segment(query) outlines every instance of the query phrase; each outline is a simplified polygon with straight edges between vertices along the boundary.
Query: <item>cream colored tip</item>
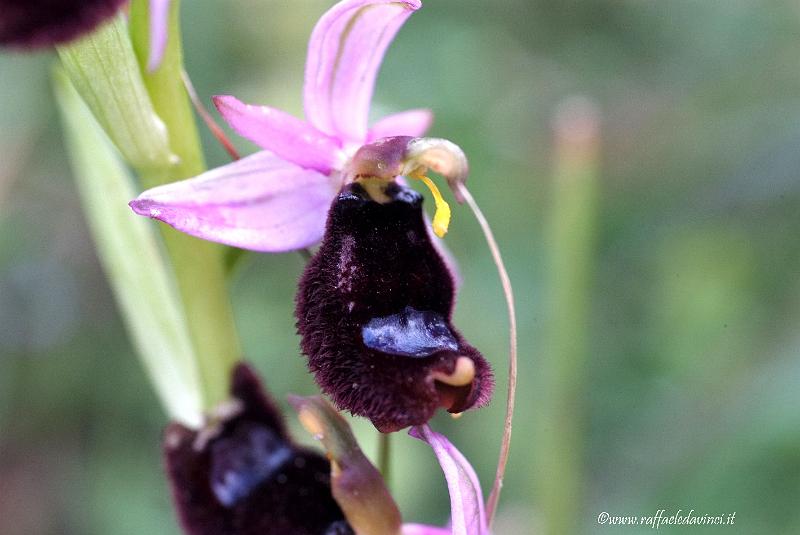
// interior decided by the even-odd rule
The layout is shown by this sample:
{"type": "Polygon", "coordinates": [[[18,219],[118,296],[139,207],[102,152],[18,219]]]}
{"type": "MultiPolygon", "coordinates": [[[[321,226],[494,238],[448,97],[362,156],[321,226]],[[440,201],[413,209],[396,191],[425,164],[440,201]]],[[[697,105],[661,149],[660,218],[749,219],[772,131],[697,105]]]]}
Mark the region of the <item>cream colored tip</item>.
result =
{"type": "Polygon", "coordinates": [[[435,372],[431,375],[434,379],[442,383],[456,387],[466,386],[472,383],[475,377],[476,372],[473,360],[468,357],[460,356],[456,361],[454,371],[449,375],[439,372],[435,372]]]}
{"type": "Polygon", "coordinates": [[[301,409],[298,414],[298,418],[304,428],[317,439],[321,440],[324,435],[324,428],[318,418],[310,411],[306,409],[301,409]]]}

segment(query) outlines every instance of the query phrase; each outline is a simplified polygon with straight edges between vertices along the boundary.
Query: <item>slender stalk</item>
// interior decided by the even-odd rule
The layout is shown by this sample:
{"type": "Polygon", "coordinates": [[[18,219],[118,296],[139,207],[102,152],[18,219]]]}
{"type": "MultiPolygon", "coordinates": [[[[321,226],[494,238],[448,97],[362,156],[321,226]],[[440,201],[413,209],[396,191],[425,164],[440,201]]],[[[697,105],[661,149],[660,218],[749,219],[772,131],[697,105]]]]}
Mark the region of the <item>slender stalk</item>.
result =
{"type": "Polygon", "coordinates": [[[181,74],[184,85],[188,95],[196,111],[212,134],[233,160],[237,160],[241,158],[238,152],[222,129],[216,122],[200,99],[187,72],[183,69],[181,74]]]}
{"type": "Polygon", "coordinates": [[[378,467],[388,488],[390,484],[391,468],[391,433],[379,433],[378,440],[378,467]]]}
{"type": "MultiPolygon", "coordinates": [[[[197,355],[204,395],[204,405],[207,410],[227,398],[229,370],[241,355],[227,289],[223,257],[224,248],[180,233],[164,225],[159,225],[179,284],[180,294],[184,304],[194,349],[197,355]]],[[[130,21],[133,43],[146,86],[156,112],[164,123],[169,134],[170,149],[177,159],[171,167],[141,176],[144,185],[149,187],[193,176],[205,170],[205,164],[194,118],[182,77],[183,59],[179,19],[180,1],[171,2],[169,24],[169,38],[161,66],[152,73],[147,68],[149,37],[148,1],[136,0],[131,5],[130,21]]]]}
{"type": "Polygon", "coordinates": [[[593,255],[593,235],[596,194],[599,137],[597,113],[592,104],[582,99],[567,99],[558,110],[555,120],[555,155],[552,190],[546,237],[548,267],[546,329],[544,336],[546,347],[539,371],[538,425],[535,437],[537,494],[543,515],[544,533],[548,535],[578,532],[580,525],[583,484],[583,432],[584,424],[588,318],[590,302],[590,278],[593,255]]]}
{"type": "Polygon", "coordinates": [[[507,306],[507,310],[509,321],[509,350],[507,402],[503,434],[495,477],[492,489],[487,502],[487,519],[489,527],[492,525],[496,512],[503,483],[504,476],[509,456],[517,382],[517,325],[513,289],[495,237],[487,220],[469,191],[460,181],[457,185],[458,191],[474,214],[483,232],[498,272],[507,306]]]}

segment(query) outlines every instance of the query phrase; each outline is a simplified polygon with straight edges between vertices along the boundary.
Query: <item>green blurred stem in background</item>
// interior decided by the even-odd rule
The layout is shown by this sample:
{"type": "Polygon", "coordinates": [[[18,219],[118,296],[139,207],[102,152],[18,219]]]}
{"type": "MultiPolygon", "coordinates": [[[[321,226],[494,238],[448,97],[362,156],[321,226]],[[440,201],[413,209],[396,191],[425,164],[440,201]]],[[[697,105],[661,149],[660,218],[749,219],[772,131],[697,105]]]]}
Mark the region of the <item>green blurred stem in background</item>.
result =
{"type": "MultiPolygon", "coordinates": [[[[133,48],[124,19],[119,18],[87,37],[59,50],[63,62],[78,91],[122,153],[138,173],[145,188],[189,177],[201,173],[205,168],[199,137],[181,77],[182,61],[178,0],[171,2],[168,43],[160,69],[153,73],[145,72],[149,29],[148,1],[132,2],[130,16],[133,48]],[[144,140],[153,145],[147,151],[133,149],[144,140]]],[[[229,371],[240,355],[223,265],[223,247],[183,235],[164,225],[159,225],[178,286],[201,381],[203,407],[208,410],[227,397],[229,371]]]]}
{"type": "Polygon", "coordinates": [[[197,366],[173,275],[162,253],[157,233],[152,225],[143,218],[131,217],[127,202],[135,192],[134,181],[112,144],[79,95],[62,69],[55,69],[53,75],[55,92],[61,113],[65,140],[87,223],[95,242],[97,253],[113,291],[133,345],[136,349],[162,403],[171,419],[193,426],[202,425],[202,407],[197,366]]]}
{"type": "Polygon", "coordinates": [[[378,455],[377,453],[378,468],[388,488],[391,483],[391,433],[379,433],[378,436],[378,455]]]}
{"type": "Polygon", "coordinates": [[[544,535],[563,535],[577,533],[582,525],[584,420],[585,414],[588,314],[590,305],[590,277],[593,261],[593,224],[595,219],[598,137],[597,112],[590,102],[580,99],[570,99],[563,103],[555,118],[555,164],[547,234],[548,276],[548,302],[544,316],[548,318],[542,362],[539,372],[539,390],[541,394],[535,438],[536,486],[537,503],[543,519],[544,535]]]}

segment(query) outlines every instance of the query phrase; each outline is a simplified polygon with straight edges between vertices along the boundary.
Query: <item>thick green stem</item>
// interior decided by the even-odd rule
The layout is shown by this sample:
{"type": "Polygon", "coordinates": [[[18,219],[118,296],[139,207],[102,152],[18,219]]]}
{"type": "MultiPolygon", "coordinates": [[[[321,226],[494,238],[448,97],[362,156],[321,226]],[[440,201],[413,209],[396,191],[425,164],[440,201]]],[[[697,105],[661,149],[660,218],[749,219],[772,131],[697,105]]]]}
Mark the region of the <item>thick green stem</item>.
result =
{"type": "Polygon", "coordinates": [[[583,493],[583,441],[588,319],[590,300],[590,276],[593,259],[593,231],[595,218],[598,139],[596,112],[588,102],[576,100],[566,102],[556,118],[556,158],[547,239],[549,263],[548,270],[548,306],[545,356],[540,369],[540,417],[536,437],[537,478],[539,505],[544,515],[544,534],[561,535],[579,531],[583,493]]]}
{"type": "Polygon", "coordinates": [[[163,256],[157,234],[151,224],[143,218],[132,217],[126,204],[135,193],[134,181],[111,143],[62,70],[57,68],[54,73],[54,88],[63,120],[65,139],[87,222],[95,242],[97,254],[103,266],[132,341],[170,418],[190,426],[202,425],[202,404],[198,370],[176,285],[169,266],[163,256]]]}
{"type": "MultiPolygon", "coordinates": [[[[203,389],[205,407],[209,409],[227,397],[229,371],[239,357],[239,349],[225,277],[223,247],[181,234],[161,224],[164,241],[178,281],[179,291],[184,304],[191,337],[198,361],[203,389]]],[[[171,6],[168,43],[160,68],[150,74],[146,69],[149,31],[148,1],[132,1],[130,20],[133,44],[154,109],[166,126],[171,151],[178,159],[170,167],[143,174],[142,179],[146,188],[196,175],[205,170],[205,164],[194,118],[182,79],[182,52],[179,18],[179,0],[173,0],[171,6]]]]}

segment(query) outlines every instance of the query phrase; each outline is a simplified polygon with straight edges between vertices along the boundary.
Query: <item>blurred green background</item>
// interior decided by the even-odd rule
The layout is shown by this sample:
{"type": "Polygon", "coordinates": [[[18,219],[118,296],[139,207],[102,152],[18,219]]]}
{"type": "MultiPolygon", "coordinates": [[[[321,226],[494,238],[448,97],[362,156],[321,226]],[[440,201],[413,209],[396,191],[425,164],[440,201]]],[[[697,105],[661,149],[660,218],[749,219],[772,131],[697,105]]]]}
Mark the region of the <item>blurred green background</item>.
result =
{"type": "MultiPolygon", "coordinates": [[[[651,528],[598,525],[597,515],[654,515],[658,509],[716,515],[737,512],[734,527],[661,527],[678,533],[800,533],[800,191],[800,5],[793,1],[503,0],[431,0],[407,22],[387,55],[375,95],[374,116],[413,107],[429,107],[437,113],[432,133],[462,145],[471,160],[470,187],[495,228],[516,289],[520,328],[520,387],[511,460],[496,533],[645,533],[651,528]],[[554,132],[554,119],[576,95],[590,100],[597,112],[598,160],[580,163],[554,132]]],[[[0,53],[0,529],[1,534],[178,534],[162,472],[158,441],[166,420],[129,344],[91,244],[68,168],[48,79],[53,54],[0,53]]],[[[203,99],[222,93],[300,113],[306,38],[329,1],[194,0],[183,5],[187,67],[203,99]]],[[[456,206],[448,242],[459,260],[464,280],[456,311],[456,325],[493,362],[499,383],[492,406],[454,421],[442,414],[433,421],[472,460],[488,494],[494,473],[504,410],[508,324],[496,274],[478,227],[466,208],[456,206]]],[[[259,368],[275,397],[316,392],[299,352],[292,319],[294,285],[303,267],[300,255],[253,255],[232,283],[234,306],[247,358],[259,368]]],[[[439,469],[427,447],[402,433],[395,436],[394,489],[406,520],[444,524],[448,514],[447,491],[439,469]]],[[[225,163],[226,155],[204,131],[209,165],[225,163]]],[[[354,422],[367,452],[377,449],[369,423],[354,422]]],[[[308,440],[284,404],[297,437],[308,440]]],[[[235,139],[244,153],[255,149],[244,140],[235,139]]]]}

